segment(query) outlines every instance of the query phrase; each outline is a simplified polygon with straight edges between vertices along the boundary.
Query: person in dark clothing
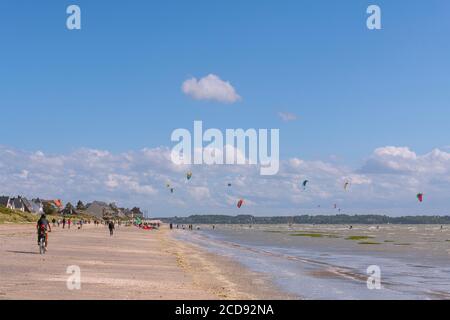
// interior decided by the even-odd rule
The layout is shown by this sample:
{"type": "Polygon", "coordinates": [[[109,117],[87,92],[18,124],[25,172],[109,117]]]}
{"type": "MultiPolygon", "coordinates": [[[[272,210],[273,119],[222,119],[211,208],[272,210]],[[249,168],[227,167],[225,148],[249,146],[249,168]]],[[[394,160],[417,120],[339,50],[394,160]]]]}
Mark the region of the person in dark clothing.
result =
{"type": "Polygon", "coordinates": [[[46,215],[44,214],[43,213],[37,223],[36,227],[38,235],[38,246],[41,237],[45,237],[45,247],[47,247],[48,243],[48,232],[51,232],[51,229],[50,224],[46,218],[46,215]]]}
{"type": "Polygon", "coordinates": [[[173,228],[173,224],[171,222],[170,224],[170,230],[174,229],[173,228]]]}
{"type": "Polygon", "coordinates": [[[110,221],[108,225],[109,230],[110,232],[110,236],[114,235],[113,234],[114,228],[115,230],[114,222],[112,221],[110,221]]]}
{"type": "Polygon", "coordinates": [[[66,220],[64,217],[62,221],[63,229],[65,228],[66,220]]]}

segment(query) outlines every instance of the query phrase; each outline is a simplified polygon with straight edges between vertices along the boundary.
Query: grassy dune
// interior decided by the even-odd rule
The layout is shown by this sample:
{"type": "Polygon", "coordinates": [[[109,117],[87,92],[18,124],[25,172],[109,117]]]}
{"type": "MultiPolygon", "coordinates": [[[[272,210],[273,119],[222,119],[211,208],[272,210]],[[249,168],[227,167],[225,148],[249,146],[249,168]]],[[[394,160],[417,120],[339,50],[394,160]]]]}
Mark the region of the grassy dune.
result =
{"type": "Polygon", "coordinates": [[[35,216],[29,213],[25,213],[20,211],[12,210],[2,207],[0,207],[0,223],[29,223],[34,222],[38,220],[38,216],[35,216]]]}
{"type": "MultiPolygon", "coordinates": [[[[15,210],[11,210],[0,206],[0,224],[11,223],[34,223],[39,219],[40,215],[35,215],[28,213],[15,210]]],[[[65,216],[66,218],[70,218],[73,220],[85,219],[89,219],[93,220],[94,219],[91,215],[81,214],[83,215],[71,216],[65,216]]],[[[63,218],[59,215],[50,215],[46,218],[51,222],[52,218],[59,219],[63,218]]]]}

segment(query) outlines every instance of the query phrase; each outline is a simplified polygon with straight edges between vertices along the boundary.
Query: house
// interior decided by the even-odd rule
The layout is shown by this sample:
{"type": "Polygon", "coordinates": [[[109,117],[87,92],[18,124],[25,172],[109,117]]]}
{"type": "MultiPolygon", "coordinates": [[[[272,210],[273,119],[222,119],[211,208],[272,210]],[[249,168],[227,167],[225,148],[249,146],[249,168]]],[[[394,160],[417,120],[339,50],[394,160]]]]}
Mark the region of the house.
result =
{"type": "Polygon", "coordinates": [[[31,202],[33,207],[34,205],[34,209],[38,211],[38,212],[42,214],[43,212],[44,214],[44,208],[43,210],[44,205],[42,201],[38,198],[36,199],[32,199],[31,202]]]}
{"type": "Polygon", "coordinates": [[[13,204],[11,200],[13,200],[8,196],[0,196],[0,206],[3,207],[10,209],[13,209],[13,204]]]}
{"type": "Polygon", "coordinates": [[[11,199],[13,207],[12,209],[17,210],[23,212],[25,212],[25,206],[23,202],[21,197],[19,196],[15,198],[13,198],[11,199]]]}
{"type": "Polygon", "coordinates": [[[43,209],[43,205],[41,201],[38,198],[36,202],[36,199],[31,200],[31,201],[26,198],[22,197],[21,199],[24,205],[25,209],[25,211],[33,214],[36,215],[44,213],[43,209]]]}
{"type": "Polygon", "coordinates": [[[94,201],[86,206],[86,213],[90,215],[94,216],[98,218],[108,218],[117,217],[117,213],[116,208],[113,208],[115,207],[107,204],[107,203],[99,201],[94,201]]]}

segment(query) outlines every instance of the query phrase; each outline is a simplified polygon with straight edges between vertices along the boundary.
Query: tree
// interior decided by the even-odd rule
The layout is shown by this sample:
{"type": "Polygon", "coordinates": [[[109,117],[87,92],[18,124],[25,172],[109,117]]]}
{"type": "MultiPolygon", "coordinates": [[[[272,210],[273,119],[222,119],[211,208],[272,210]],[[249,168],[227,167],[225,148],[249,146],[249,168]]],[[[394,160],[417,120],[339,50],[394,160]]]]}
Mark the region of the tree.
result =
{"type": "Polygon", "coordinates": [[[47,202],[46,201],[43,205],[43,210],[46,215],[52,215],[57,213],[56,208],[51,204],[47,202]]]}
{"type": "Polygon", "coordinates": [[[141,210],[139,209],[141,208],[135,207],[132,209],[131,208],[131,212],[134,214],[142,214],[141,210]]]}
{"type": "Polygon", "coordinates": [[[69,202],[68,202],[65,207],[63,211],[63,214],[66,215],[70,215],[74,214],[74,210],[75,210],[74,206],[69,202]]]}
{"type": "Polygon", "coordinates": [[[76,207],[77,210],[86,210],[86,207],[81,200],[79,200],[76,207]]]}

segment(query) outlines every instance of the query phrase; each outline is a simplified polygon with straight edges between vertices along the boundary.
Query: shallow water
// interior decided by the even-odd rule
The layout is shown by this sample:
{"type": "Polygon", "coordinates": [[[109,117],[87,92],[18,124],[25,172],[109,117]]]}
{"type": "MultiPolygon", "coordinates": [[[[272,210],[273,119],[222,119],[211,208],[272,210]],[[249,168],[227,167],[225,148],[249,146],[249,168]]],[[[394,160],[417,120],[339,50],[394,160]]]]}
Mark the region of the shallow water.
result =
{"type": "Polygon", "coordinates": [[[450,227],[430,226],[426,225],[412,226],[385,225],[378,228],[374,226],[355,226],[350,230],[348,226],[323,225],[319,226],[297,225],[263,225],[253,226],[219,225],[213,231],[211,226],[200,226],[200,230],[191,231],[177,230],[176,237],[182,240],[194,243],[214,253],[229,257],[241,263],[252,270],[268,275],[280,289],[304,299],[450,299],[450,227]],[[379,266],[381,271],[381,290],[370,290],[367,286],[367,268],[373,265],[379,266]]]}

